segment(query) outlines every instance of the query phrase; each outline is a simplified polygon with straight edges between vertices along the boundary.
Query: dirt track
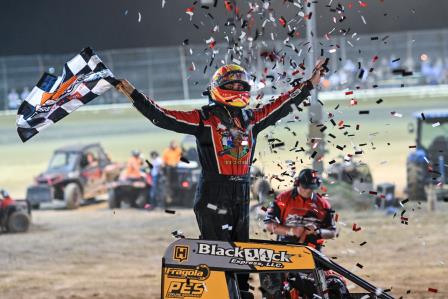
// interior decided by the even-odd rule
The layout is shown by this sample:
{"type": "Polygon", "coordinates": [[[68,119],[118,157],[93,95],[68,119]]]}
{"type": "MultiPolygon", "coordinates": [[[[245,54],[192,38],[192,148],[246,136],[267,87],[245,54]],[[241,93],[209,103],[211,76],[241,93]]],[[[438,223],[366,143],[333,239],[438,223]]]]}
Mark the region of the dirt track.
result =
{"type": "MultiPolygon", "coordinates": [[[[192,211],[179,209],[175,215],[167,214],[161,211],[151,212],[126,209],[112,212],[104,204],[80,208],[76,211],[38,211],[33,214],[33,227],[28,234],[0,234],[0,298],[62,298],[84,299],[91,298],[160,298],[160,263],[164,249],[173,239],[170,232],[180,229],[188,237],[196,237],[198,233],[192,211]]],[[[408,211],[409,225],[400,224],[398,217],[387,216],[379,212],[360,213],[341,212],[339,226],[342,232],[339,238],[328,243],[325,251],[328,256],[336,256],[338,262],[379,286],[392,289],[392,293],[398,298],[448,298],[448,257],[447,242],[443,240],[448,229],[448,215],[444,206],[445,213],[428,214],[422,210],[408,211]],[[351,231],[353,222],[362,227],[360,232],[351,231]],[[428,292],[428,288],[438,289],[438,293],[428,292]],[[362,269],[357,267],[356,262],[364,265],[362,269]],[[359,246],[363,241],[367,241],[367,245],[359,246]]],[[[253,221],[252,230],[257,230],[257,221],[253,221]]],[[[253,237],[261,238],[259,234],[253,237]]]]}

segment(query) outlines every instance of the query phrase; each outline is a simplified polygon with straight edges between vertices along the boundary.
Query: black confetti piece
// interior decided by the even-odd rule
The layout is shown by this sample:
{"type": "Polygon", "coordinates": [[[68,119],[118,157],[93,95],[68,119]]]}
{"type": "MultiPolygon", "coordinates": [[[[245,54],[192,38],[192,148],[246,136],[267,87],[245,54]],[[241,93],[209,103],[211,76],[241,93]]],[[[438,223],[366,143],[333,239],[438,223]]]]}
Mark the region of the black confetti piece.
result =
{"type": "Polygon", "coordinates": [[[175,214],[176,212],[177,211],[166,209],[165,208],[165,213],[171,214],[175,214]]]}
{"type": "Polygon", "coordinates": [[[191,162],[186,158],[182,156],[181,155],[180,161],[181,161],[188,164],[189,163],[191,162]]]}
{"type": "Polygon", "coordinates": [[[146,159],[145,161],[149,168],[152,169],[153,167],[153,165],[149,162],[150,161],[146,159]]]}

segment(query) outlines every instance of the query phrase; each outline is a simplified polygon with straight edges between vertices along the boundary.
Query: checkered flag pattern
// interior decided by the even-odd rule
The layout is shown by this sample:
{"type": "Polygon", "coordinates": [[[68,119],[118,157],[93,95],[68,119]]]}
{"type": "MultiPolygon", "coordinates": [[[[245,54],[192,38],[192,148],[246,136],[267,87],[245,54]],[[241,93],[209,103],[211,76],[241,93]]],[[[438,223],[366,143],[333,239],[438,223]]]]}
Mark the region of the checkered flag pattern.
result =
{"type": "Polygon", "coordinates": [[[52,124],[57,122],[81,106],[86,104],[107,91],[118,83],[111,72],[94,52],[91,48],[85,48],[79,54],[74,57],[64,65],[62,76],[56,76],[46,73],[44,73],[40,80],[20,106],[17,113],[17,129],[19,136],[23,142],[28,140],[41,131],[52,124]]]}

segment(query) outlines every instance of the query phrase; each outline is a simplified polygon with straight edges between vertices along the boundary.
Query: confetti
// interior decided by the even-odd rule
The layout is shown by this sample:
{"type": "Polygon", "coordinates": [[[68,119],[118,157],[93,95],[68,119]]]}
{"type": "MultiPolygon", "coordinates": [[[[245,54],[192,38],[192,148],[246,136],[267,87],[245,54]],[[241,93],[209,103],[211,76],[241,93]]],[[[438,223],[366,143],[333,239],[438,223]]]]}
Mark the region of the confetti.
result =
{"type": "Polygon", "coordinates": [[[435,122],[437,123],[432,124],[432,127],[436,127],[440,126],[440,122],[435,122]]]}
{"type": "Polygon", "coordinates": [[[282,27],[286,27],[286,23],[287,23],[285,18],[283,16],[278,19],[280,20],[278,20],[282,27]]]}
{"type": "Polygon", "coordinates": [[[180,157],[180,161],[181,161],[188,164],[191,162],[186,158],[182,156],[180,157]]]}
{"type": "Polygon", "coordinates": [[[178,230],[174,231],[171,233],[175,238],[185,238],[185,236],[184,236],[182,231],[178,230]]]}
{"type": "Polygon", "coordinates": [[[212,210],[216,210],[219,208],[217,206],[210,203],[207,204],[207,208],[208,208],[212,210]]]}
{"type": "Polygon", "coordinates": [[[153,169],[153,165],[146,159],[145,161],[147,165],[149,168],[149,169],[153,169]]]}
{"type": "Polygon", "coordinates": [[[166,209],[165,208],[165,213],[171,214],[175,214],[176,212],[177,211],[166,209]]]}
{"type": "Polygon", "coordinates": [[[428,292],[437,293],[438,291],[438,289],[434,288],[428,288],[428,292]]]}
{"type": "Polygon", "coordinates": [[[361,229],[361,228],[359,225],[358,227],[356,223],[354,223],[352,227],[352,230],[356,232],[360,231],[361,229]]]}

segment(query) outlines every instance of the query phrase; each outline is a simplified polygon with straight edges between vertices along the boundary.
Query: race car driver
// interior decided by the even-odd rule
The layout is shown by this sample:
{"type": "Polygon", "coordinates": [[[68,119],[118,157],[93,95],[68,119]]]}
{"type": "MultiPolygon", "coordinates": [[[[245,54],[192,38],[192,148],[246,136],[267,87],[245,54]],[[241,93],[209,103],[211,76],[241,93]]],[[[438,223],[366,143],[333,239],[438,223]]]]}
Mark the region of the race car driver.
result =
{"type": "MultiPolygon", "coordinates": [[[[136,108],[156,126],[176,132],[194,135],[196,139],[199,158],[202,169],[202,174],[196,191],[194,209],[202,239],[229,241],[247,241],[249,237],[249,198],[250,190],[249,186],[250,168],[254,153],[257,135],[263,130],[289,114],[292,110],[292,105],[298,105],[309,96],[311,90],[318,84],[325,71],[325,61],[321,60],[317,64],[310,79],[293,87],[290,91],[281,95],[269,103],[257,109],[246,108],[250,100],[250,87],[248,73],[240,66],[232,64],[220,67],[213,76],[207,91],[210,100],[210,104],[191,111],[182,111],[170,110],[160,107],[151,99],[136,89],[128,81],[123,80],[117,85],[117,89],[129,97],[136,108]]],[[[247,279],[241,279],[239,283],[241,290],[248,290],[247,279]]]]}

